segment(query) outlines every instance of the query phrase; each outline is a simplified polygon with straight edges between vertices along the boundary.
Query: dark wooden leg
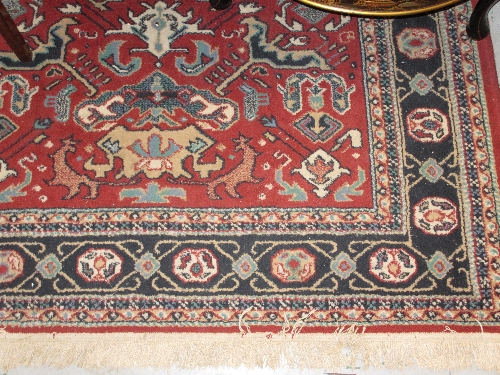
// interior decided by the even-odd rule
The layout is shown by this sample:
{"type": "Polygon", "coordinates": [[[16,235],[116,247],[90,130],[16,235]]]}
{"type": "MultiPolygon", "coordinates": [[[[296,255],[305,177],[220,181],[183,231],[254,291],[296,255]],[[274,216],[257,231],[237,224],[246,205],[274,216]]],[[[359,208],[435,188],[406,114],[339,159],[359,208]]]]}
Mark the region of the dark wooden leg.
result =
{"type": "Polygon", "coordinates": [[[9,46],[13,51],[20,61],[27,62],[32,61],[32,52],[27,43],[17,28],[13,21],[2,2],[0,0],[0,33],[4,38],[9,46]]]}
{"type": "Polygon", "coordinates": [[[217,10],[222,10],[227,8],[231,5],[232,1],[233,0],[209,0],[211,7],[217,10]]]}
{"type": "Polygon", "coordinates": [[[472,39],[479,40],[483,39],[488,36],[490,31],[489,27],[488,14],[490,10],[499,0],[479,0],[473,11],[467,27],[467,33],[472,39]]]}

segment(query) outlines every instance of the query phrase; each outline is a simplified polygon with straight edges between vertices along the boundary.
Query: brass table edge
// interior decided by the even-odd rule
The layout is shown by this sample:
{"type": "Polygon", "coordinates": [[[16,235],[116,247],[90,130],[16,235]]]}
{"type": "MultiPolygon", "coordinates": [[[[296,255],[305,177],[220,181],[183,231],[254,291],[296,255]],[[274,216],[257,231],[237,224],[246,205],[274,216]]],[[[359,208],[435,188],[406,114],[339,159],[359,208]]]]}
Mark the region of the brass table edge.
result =
{"type": "Polygon", "coordinates": [[[397,17],[412,16],[420,14],[423,14],[443,9],[460,4],[465,2],[467,0],[450,0],[436,4],[418,8],[402,9],[401,10],[397,9],[365,9],[367,10],[353,8],[346,5],[331,5],[318,2],[314,0],[296,0],[297,2],[325,11],[338,13],[352,16],[369,17],[397,17]]]}

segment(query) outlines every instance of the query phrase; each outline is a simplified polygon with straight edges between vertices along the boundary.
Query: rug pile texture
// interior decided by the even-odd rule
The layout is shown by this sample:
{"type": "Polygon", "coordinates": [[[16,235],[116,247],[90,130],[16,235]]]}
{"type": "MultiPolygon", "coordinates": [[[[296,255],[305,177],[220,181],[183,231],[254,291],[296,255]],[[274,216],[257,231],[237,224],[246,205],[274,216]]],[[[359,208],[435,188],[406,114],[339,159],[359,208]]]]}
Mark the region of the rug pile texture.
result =
{"type": "Polygon", "coordinates": [[[0,48],[0,367],[9,368],[19,365],[148,366],[286,365],[331,368],[363,358],[364,363],[398,368],[414,364],[432,368],[465,368],[472,365],[500,371],[500,288],[499,195],[494,146],[498,142],[499,95],[490,41],[472,42],[465,33],[471,5],[467,3],[439,13],[404,19],[363,19],[326,13],[289,0],[237,1],[226,11],[212,11],[207,1],[146,1],[93,0],[77,1],[6,0],[5,4],[34,52],[33,63],[19,62],[3,43],[0,48]]]}

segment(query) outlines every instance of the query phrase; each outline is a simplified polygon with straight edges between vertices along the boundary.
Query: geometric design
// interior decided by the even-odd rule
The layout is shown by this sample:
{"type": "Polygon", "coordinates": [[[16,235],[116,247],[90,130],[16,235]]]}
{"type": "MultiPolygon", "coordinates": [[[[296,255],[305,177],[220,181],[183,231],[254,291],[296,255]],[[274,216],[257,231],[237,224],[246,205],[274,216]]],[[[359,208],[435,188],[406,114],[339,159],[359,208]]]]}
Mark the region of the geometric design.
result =
{"type": "Polygon", "coordinates": [[[457,209],[454,203],[445,198],[432,196],[423,199],[413,207],[414,214],[413,218],[414,224],[426,234],[444,236],[449,234],[458,227],[459,223],[457,209]]]}
{"type": "Polygon", "coordinates": [[[5,116],[0,116],[0,141],[3,140],[12,133],[18,129],[18,126],[17,126],[5,116]]]}
{"type": "Polygon", "coordinates": [[[356,269],[356,264],[345,252],[341,252],[331,263],[331,267],[332,271],[336,274],[342,279],[347,279],[356,269]]]}
{"type": "Polygon", "coordinates": [[[145,144],[141,144],[140,140],[135,141],[133,145],[129,146],[129,150],[135,153],[140,159],[135,168],[140,169],[147,165],[147,170],[156,170],[160,171],[163,169],[170,170],[173,166],[169,158],[180,151],[182,147],[174,142],[174,140],[169,138],[168,141],[162,138],[157,134],[152,134],[147,141],[147,147],[145,144]]]}
{"type": "Polygon", "coordinates": [[[432,257],[432,258],[427,261],[428,267],[430,271],[435,277],[439,279],[443,279],[451,268],[453,268],[452,264],[451,264],[443,253],[438,250],[432,257]]]}
{"type": "Polygon", "coordinates": [[[114,154],[118,153],[121,149],[120,144],[119,146],[119,141],[111,142],[110,138],[109,140],[108,138],[106,141],[102,143],[102,146],[108,151],[112,154],[114,154]]]}
{"type": "Polygon", "coordinates": [[[293,249],[283,249],[277,252],[271,259],[271,274],[283,283],[300,282],[304,283],[314,276],[316,272],[316,257],[303,248],[297,248],[293,249]]]}
{"type": "Polygon", "coordinates": [[[406,118],[406,125],[408,133],[412,138],[419,142],[426,143],[440,143],[448,137],[450,133],[450,127],[447,115],[435,108],[417,108],[409,113],[406,118]]]}
{"type": "Polygon", "coordinates": [[[146,131],[134,131],[122,126],[117,126],[106,134],[101,140],[97,142],[97,146],[106,154],[107,163],[94,163],[94,155],[84,163],[85,170],[94,170],[97,177],[104,177],[108,171],[113,170],[116,166],[117,159],[121,159],[122,164],[121,169],[114,177],[118,179],[124,176],[130,178],[142,172],[150,179],[157,178],[167,172],[175,178],[182,176],[189,178],[194,177],[186,168],[185,158],[190,158],[191,171],[195,171],[205,178],[213,170],[220,170],[223,166],[223,161],[218,155],[214,157],[214,162],[201,163],[199,159],[208,148],[213,145],[214,141],[206,136],[193,124],[179,130],[164,130],[154,127],[146,131]],[[196,142],[198,147],[191,147],[197,151],[193,154],[187,150],[196,142]],[[202,145],[207,145],[204,149],[202,145]]]}
{"type": "Polygon", "coordinates": [[[436,160],[432,158],[429,158],[421,167],[419,170],[420,174],[428,180],[433,183],[434,183],[439,180],[443,173],[443,170],[436,160]]]}
{"type": "Polygon", "coordinates": [[[428,29],[420,28],[405,28],[397,37],[397,44],[399,51],[411,59],[428,59],[434,56],[438,50],[436,39],[436,35],[428,29]]]}
{"type": "Polygon", "coordinates": [[[70,109],[71,101],[69,97],[72,93],[76,92],[77,90],[73,85],[69,84],[65,87],[55,95],[47,95],[43,105],[47,108],[54,108],[56,113],[55,119],[56,121],[64,123],[68,121],[70,116],[70,109]]]}
{"type": "Polygon", "coordinates": [[[160,267],[160,263],[154,258],[152,254],[148,252],[141,257],[135,264],[135,268],[145,279],[149,279],[160,267]]]}
{"type": "Polygon", "coordinates": [[[77,258],[77,274],[81,276],[85,282],[104,282],[109,283],[119,276],[122,270],[123,264],[123,258],[113,250],[104,248],[99,248],[97,249],[91,248],[77,258]]]}
{"type": "Polygon", "coordinates": [[[255,89],[244,83],[239,89],[245,94],[244,99],[244,115],[246,119],[250,121],[254,120],[257,116],[259,107],[262,106],[266,106],[270,104],[269,97],[268,93],[260,93],[255,89]]]}
{"type": "Polygon", "coordinates": [[[62,268],[61,264],[57,257],[53,254],[50,254],[38,263],[36,269],[41,274],[43,278],[48,279],[53,279],[62,268]]]}
{"type": "Polygon", "coordinates": [[[4,283],[8,283],[12,281],[23,274],[24,266],[24,260],[22,256],[18,252],[14,250],[2,250],[0,253],[0,284],[4,283]]]}
{"type": "Polygon", "coordinates": [[[257,263],[247,254],[243,254],[238,260],[233,263],[232,269],[239,275],[241,279],[245,280],[253,274],[258,268],[257,263]]]}
{"type": "Polygon", "coordinates": [[[26,11],[26,8],[21,5],[19,1],[20,0],[3,0],[3,3],[9,14],[13,19],[15,19],[27,12],[26,11]]]}
{"type": "Polygon", "coordinates": [[[133,50],[147,51],[153,54],[159,59],[166,54],[175,51],[187,52],[187,49],[182,49],[172,48],[172,43],[178,38],[186,34],[213,34],[212,30],[202,30],[198,29],[199,21],[194,23],[188,23],[193,17],[192,12],[188,12],[185,16],[175,10],[180,4],[175,2],[169,9],[168,4],[162,1],[158,1],[153,7],[145,3],[143,4],[147,9],[135,17],[130,13],[130,17],[132,24],[122,22],[121,26],[121,30],[111,30],[106,32],[106,35],[115,34],[132,34],[140,38],[148,44],[148,48],[133,50]]]}
{"type": "Polygon", "coordinates": [[[184,249],[175,256],[173,262],[173,272],[183,283],[206,283],[208,282],[219,273],[219,265],[216,257],[211,250],[204,248],[197,249],[189,248],[184,249]]]}
{"type": "Polygon", "coordinates": [[[343,125],[338,120],[334,119],[326,114],[324,114],[318,119],[314,116],[308,113],[301,119],[297,121],[294,125],[299,130],[308,137],[314,142],[320,140],[324,142],[331,138],[333,135],[341,129],[343,125]]]}
{"type": "Polygon", "coordinates": [[[409,253],[405,248],[397,248],[381,247],[372,254],[369,261],[369,270],[372,275],[376,277],[379,281],[396,284],[407,282],[409,280],[417,273],[417,263],[415,257],[409,253]]]}
{"type": "Polygon", "coordinates": [[[325,104],[323,96],[324,89],[323,86],[329,86],[328,92],[330,97],[332,109],[336,112],[342,115],[351,109],[352,101],[350,97],[355,90],[354,84],[348,87],[343,77],[333,73],[326,73],[319,76],[315,76],[300,72],[293,75],[287,79],[285,89],[278,84],[278,89],[283,96],[283,103],[286,109],[291,113],[295,115],[303,109],[303,88],[308,87],[308,91],[311,93],[310,105],[316,110],[322,108],[325,104]],[[312,89],[308,86],[312,84],[312,89]]]}
{"type": "MultiPolygon", "coordinates": [[[[91,100],[80,102],[74,111],[74,120],[88,131],[94,131],[107,129],[116,124],[119,119],[134,111],[139,111],[141,115],[147,116],[153,122],[158,123],[161,119],[165,119],[179,109],[185,112],[194,118],[203,121],[211,121],[211,125],[221,129],[228,129],[238,118],[238,108],[237,104],[227,99],[222,99],[215,96],[209,91],[201,90],[189,85],[178,85],[174,79],[161,72],[155,72],[135,85],[123,86],[115,91],[107,91],[91,100]]],[[[142,125],[136,123],[137,127],[142,125]]]]}
{"type": "Polygon", "coordinates": [[[218,55],[218,48],[214,48],[209,44],[205,42],[198,40],[192,42],[195,43],[197,51],[197,59],[191,64],[187,63],[184,57],[178,57],[175,59],[176,63],[176,67],[186,75],[197,76],[209,67],[217,62],[219,58],[218,55]]]}
{"type": "Polygon", "coordinates": [[[313,190],[319,198],[325,198],[330,192],[326,189],[338,179],[343,174],[350,174],[349,170],[345,168],[342,168],[340,162],[322,149],[320,148],[301,163],[301,169],[293,169],[292,173],[298,172],[301,176],[317,188],[313,190]]]}
{"type": "Polygon", "coordinates": [[[433,87],[434,86],[432,81],[428,79],[428,77],[421,73],[419,73],[415,75],[415,76],[410,82],[411,89],[412,88],[418,93],[423,96],[427,94],[433,87]]]}
{"type": "Polygon", "coordinates": [[[492,258],[491,266],[493,270],[499,274],[500,274],[500,258],[499,256],[492,258]]]}
{"type": "Polygon", "coordinates": [[[309,23],[314,24],[320,21],[324,18],[325,18],[328,13],[311,7],[298,4],[293,8],[294,12],[306,19],[309,23]]]}

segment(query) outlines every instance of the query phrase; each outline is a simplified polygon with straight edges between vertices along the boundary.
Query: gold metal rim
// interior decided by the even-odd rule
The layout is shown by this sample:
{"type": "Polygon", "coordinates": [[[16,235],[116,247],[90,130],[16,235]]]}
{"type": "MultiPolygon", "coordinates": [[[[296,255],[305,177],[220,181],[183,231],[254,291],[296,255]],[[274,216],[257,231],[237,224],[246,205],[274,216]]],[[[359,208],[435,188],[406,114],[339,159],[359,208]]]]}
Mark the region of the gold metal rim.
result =
{"type": "Polygon", "coordinates": [[[340,4],[331,5],[312,0],[296,0],[297,2],[325,11],[345,14],[353,16],[370,17],[396,17],[411,16],[435,11],[449,7],[464,2],[464,0],[448,0],[440,2],[439,3],[430,5],[405,9],[380,9],[380,10],[368,8],[364,9],[360,7],[356,8],[349,4],[344,5],[340,4]]]}

